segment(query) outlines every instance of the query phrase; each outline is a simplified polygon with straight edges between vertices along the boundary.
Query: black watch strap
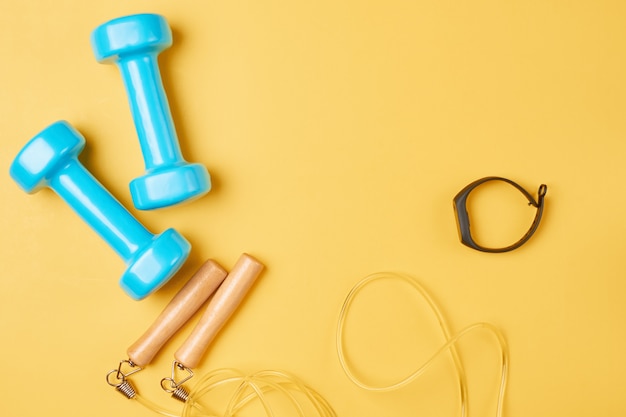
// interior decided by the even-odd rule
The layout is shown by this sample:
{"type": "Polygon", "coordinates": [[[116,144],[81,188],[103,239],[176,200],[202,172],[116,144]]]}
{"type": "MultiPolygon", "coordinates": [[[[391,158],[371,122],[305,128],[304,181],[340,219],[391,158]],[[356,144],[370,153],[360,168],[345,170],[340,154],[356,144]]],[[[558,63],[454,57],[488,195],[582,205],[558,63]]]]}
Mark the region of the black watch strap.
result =
{"type": "Polygon", "coordinates": [[[459,235],[461,242],[465,245],[476,250],[484,252],[499,253],[513,250],[524,244],[535,232],[539,225],[542,216],[544,204],[544,198],[547,192],[547,185],[541,184],[538,190],[538,198],[536,201],[534,197],[518,184],[506,178],[494,176],[482,178],[471,183],[462,189],[453,199],[453,205],[456,217],[459,235]],[[489,181],[503,181],[513,186],[521,192],[528,200],[530,205],[534,206],[537,210],[536,215],[531,226],[521,239],[512,245],[500,248],[486,248],[476,243],[473,239],[471,233],[469,216],[466,205],[468,197],[473,190],[482,184],[489,181]]]}

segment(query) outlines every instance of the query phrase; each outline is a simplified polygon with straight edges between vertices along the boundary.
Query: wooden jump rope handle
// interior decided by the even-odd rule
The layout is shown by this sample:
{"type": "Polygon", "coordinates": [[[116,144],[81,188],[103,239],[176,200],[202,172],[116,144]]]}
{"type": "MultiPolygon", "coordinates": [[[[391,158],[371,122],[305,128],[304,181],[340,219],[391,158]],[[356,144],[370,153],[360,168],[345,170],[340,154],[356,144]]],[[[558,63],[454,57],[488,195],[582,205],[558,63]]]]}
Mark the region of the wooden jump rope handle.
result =
{"type": "Polygon", "coordinates": [[[127,350],[128,357],[136,365],[143,367],[150,363],[161,348],[183,324],[187,322],[191,317],[220,285],[227,276],[227,272],[216,262],[208,259],[180,290],[165,308],[148,330],[135,342],[127,350]]]}
{"type": "Polygon", "coordinates": [[[244,297],[264,268],[264,265],[250,255],[243,253],[210,302],[200,320],[190,335],[180,348],[175,353],[176,361],[187,368],[195,368],[211,342],[242,301],[244,297]]]}

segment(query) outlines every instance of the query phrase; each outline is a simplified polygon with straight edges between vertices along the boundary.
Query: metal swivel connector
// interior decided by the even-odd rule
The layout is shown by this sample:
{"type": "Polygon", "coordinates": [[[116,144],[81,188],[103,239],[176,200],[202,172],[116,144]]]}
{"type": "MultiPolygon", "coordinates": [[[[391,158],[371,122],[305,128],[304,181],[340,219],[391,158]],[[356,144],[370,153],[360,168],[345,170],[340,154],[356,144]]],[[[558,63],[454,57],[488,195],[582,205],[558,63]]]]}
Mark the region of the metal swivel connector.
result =
{"type": "Polygon", "coordinates": [[[166,377],[161,380],[161,388],[165,391],[171,394],[172,398],[176,399],[182,402],[187,402],[189,397],[189,393],[185,387],[182,384],[186,382],[194,376],[193,371],[175,360],[172,365],[171,377],[166,377]],[[178,381],[176,379],[176,374],[179,372],[186,372],[187,374],[184,378],[178,381]]]}
{"type": "Polygon", "coordinates": [[[107,373],[106,378],[107,383],[115,388],[119,392],[129,399],[133,398],[138,394],[127,378],[128,376],[133,374],[142,370],[143,368],[136,366],[131,360],[121,360],[117,369],[113,369],[107,373]],[[132,369],[129,371],[123,372],[122,368],[127,365],[132,369]]]}

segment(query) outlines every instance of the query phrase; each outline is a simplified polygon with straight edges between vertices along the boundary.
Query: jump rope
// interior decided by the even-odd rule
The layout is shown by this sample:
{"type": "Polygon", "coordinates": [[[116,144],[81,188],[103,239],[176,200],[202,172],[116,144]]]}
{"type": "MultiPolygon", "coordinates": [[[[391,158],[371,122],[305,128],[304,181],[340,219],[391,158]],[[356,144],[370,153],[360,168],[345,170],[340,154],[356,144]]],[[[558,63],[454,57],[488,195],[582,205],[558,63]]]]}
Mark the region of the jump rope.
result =
{"type": "MultiPolygon", "coordinates": [[[[265,266],[248,254],[243,254],[229,273],[213,260],[207,260],[174,297],[151,326],[127,351],[129,359],[123,360],[105,376],[108,383],[125,396],[158,414],[170,417],[233,417],[251,408],[270,417],[286,415],[330,417],[337,416],[324,397],[297,377],[283,370],[264,370],[250,374],[234,369],[217,369],[201,377],[190,391],[183,385],[194,377],[193,368],[197,366],[208,346],[242,301],[265,266]],[[180,413],[171,411],[140,395],[131,383],[129,377],[147,366],[165,343],[201,306],[213,294],[197,326],[175,354],[170,376],[161,379],[161,388],[175,399],[184,403],[180,413]],[[215,410],[217,405],[223,407],[222,411],[215,410]]],[[[490,323],[481,322],[470,325],[453,335],[440,309],[422,285],[409,275],[390,272],[382,272],[367,276],[353,287],[343,302],[336,327],[336,349],[340,365],[350,381],[364,390],[381,392],[401,389],[417,379],[442,355],[449,353],[454,365],[460,400],[460,414],[464,417],[468,415],[468,389],[465,371],[456,348],[456,343],[470,333],[487,332],[494,336],[499,348],[501,370],[496,413],[496,417],[502,417],[509,359],[506,340],[500,330],[490,323]],[[435,317],[444,340],[444,344],[417,369],[401,380],[387,385],[366,383],[358,377],[346,353],[345,326],[354,301],[362,290],[372,283],[380,280],[395,280],[409,284],[425,302],[435,317]]]]}

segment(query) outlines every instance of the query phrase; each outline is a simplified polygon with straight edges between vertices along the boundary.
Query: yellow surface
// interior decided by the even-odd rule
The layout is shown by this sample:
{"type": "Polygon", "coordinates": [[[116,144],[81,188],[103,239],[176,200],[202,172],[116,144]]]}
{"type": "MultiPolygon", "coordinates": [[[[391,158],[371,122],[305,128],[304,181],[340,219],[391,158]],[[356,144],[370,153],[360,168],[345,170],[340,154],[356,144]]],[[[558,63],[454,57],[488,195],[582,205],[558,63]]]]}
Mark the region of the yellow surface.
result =
{"type": "MultiPolygon", "coordinates": [[[[104,416],[153,414],[109,388],[104,378],[198,266],[211,256],[228,269],[245,250],[268,266],[244,304],[210,348],[197,373],[228,366],[247,371],[281,368],[297,375],[321,393],[341,416],[459,416],[458,396],[448,359],[443,359],[410,387],[386,394],[365,392],[351,384],[341,370],[334,349],[335,326],[343,299],[359,278],[383,270],[404,272],[418,279],[439,303],[454,332],[474,322],[489,321],[503,330],[510,346],[511,362],[505,416],[622,416],[626,414],[626,301],[626,3],[620,0],[576,1],[278,1],[1,1],[0,6],[0,125],[1,255],[0,322],[0,413],[4,416],[79,415],[104,416]],[[124,268],[123,261],[52,192],[25,195],[8,176],[9,163],[30,137],[55,120],[66,119],[84,134],[88,144],[80,160],[153,233],[174,226],[193,244],[191,257],[178,275],[162,290],[140,302],[130,300],[116,283],[124,268]],[[142,159],[118,70],[95,62],[89,43],[90,30],[108,19],[138,12],[157,12],[167,17],[175,36],[174,47],[161,55],[160,66],[185,158],[207,164],[215,186],[209,195],[191,204],[149,213],[133,210],[127,183],[143,172],[142,159]],[[514,179],[535,195],[540,183],[548,184],[544,219],[536,235],[517,252],[484,255],[459,244],[450,200],[465,184],[488,174],[514,179]]],[[[422,362],[443,341],[417,296],[391,284],[373,297],[365,293],[351,320],[359,327],[347,343],[363,375],[384,381],[422,362]]],[[[495,415],[499,356],[492,337],[477,334],[458,345],[469,372],[470,416],[495,415]]],[[[192,322],[161,350],[152,365],[132,380],[143,395],[171,409],[178,407],[157,385],[169,373],[172,354],[191,331],[192,322]]],[[[506,234],[514,241],[530,221],[524,201],[512,195],[510,217],[493,215],[493,222],[516,223],[506,234]]],[[[506,188],[494,193],[493,209],[510,197],[506,188]]]]}

